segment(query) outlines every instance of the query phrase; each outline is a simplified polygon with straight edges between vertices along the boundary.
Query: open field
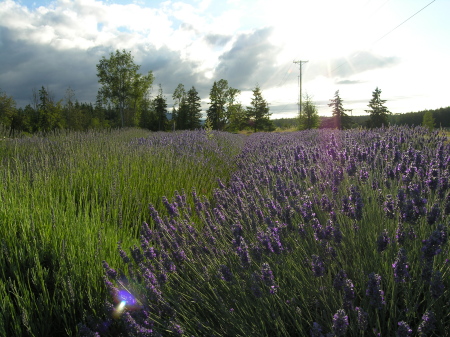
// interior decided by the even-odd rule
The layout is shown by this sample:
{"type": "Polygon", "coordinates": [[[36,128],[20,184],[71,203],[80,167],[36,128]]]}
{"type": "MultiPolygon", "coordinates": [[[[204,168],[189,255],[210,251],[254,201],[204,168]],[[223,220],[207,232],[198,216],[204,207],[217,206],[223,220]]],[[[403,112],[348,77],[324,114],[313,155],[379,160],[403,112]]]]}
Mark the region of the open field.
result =
{"type": "Polygon", "coordinates": [[[2,160],[0,190],[0,230],[3,253],[0,257],[0,335],[21,336],[81,335],[122,336],[324,336],[329,333],[336,336],[392,336],[399,330],[399,336],[450,336],[450,300],[448,227],[450,210],[450,147],[446,134],[427,132],[424,128],[392,128],[376,130],[317,130],[281,133],[230,134],[217,132],[148,133],[133,129],[108,133],[84,133],[1,141],[2,160]]]}

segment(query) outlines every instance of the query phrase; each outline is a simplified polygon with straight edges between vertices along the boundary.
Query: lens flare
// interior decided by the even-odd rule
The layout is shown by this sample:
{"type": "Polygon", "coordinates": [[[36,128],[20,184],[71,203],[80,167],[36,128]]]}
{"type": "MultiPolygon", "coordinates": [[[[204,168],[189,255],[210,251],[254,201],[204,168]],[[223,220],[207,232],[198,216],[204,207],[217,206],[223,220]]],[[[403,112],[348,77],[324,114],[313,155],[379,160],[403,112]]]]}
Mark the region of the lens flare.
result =
{"type": "Polygon", "coordinates": [[[115,301],[117,304],[113,313],[113,317],[117,319],[121,316],[125,309],[130,310],[135,310],[140,307],[139,306],[138,300],[129,292],[126,290],[120,290],[117,295],[115,301]]]}

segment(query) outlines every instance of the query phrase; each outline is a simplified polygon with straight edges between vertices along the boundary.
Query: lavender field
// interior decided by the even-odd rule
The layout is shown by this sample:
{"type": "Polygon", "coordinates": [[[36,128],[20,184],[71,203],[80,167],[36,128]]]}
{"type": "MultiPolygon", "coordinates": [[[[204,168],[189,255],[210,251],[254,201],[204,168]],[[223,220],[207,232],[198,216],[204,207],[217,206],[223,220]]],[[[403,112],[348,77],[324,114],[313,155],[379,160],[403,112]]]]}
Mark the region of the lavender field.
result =
{"type": "MultiPolygon", "coordinates": [[[[29,233],[23,227],[32,225],[38,215],[29,215],[27,210],[15,210],[23,217],[3,232],[3,254],[0,264],[9,268],[0,275],[0,293],[6,300],[1,305],[0,334],[51,335],[55,330],[42,331],[46,319],[60,317],[61,333],[86,336],[450,336],[449,248],[448,231],[450,208],[450,145],[446,135],[421,128],[393,127],[373,130],[316,130],[287,133],[258,133],[247,136],[202,131],[127,136],[105,159],[95,146],[81,152],[90,159],[81,162],[88,167],[93,157],[98,168],[108,157],[112,162],[93,180],[78,178],[77,189],[93,198],[73,210],[73,220],[88,222],[97,229],[82,238],[79,230],[91,231],[79,223],[60,217],[64,201],[57,208],[47,205],[50,211],[38,232],[29,233]],[[44,266],[39,270],[12,267],[11,254],[19,261],[23,256],[44,266]],[[149,157],[157,173],[151,179],[163,182],[152,194],[153,185],[145,183],[149,157]],[[35,302],[43,298],[58,312],[47,313],[35,302]],[[56,255],[64,237],[72,257],[56,255]],[[30,240],[26,245],[33,254],[22,251],[18,237],[30,240]],[[46,260],[42,245],[45,241],[54,253],[46,260]],[[104,181],[108,171],[116,178],[97,187],[94,181],[104,181]],[[113,193],[111,186],[120,186],[120,197],[113,193]],[[27,285],[15,272],[31,278],[27,285]],[[52,240],[53,233],[59,233],[58,243],[52,240]],[[84,192],[84,182],[89,182],[89,192],[84,192]],[[23,228],[10,234],[13,226],[23,228]],[[86,272],[93,274],[86,282],[86,272]],[[102,194],[107,185],[110,193],[102,194]],[[73,280],[70,288],[66,279],[73,280]],[[23,317],[24,307],[29,316],[23,317]]],[[[13,218],[2,208],[2,227],[13,218]]],[[[107,146],[109,137],[105,136],[91,143],[107,146]]],[[[50,200],[65,200],[61,193],[50,200]]],[[[3,203],[9,197],[2,191],[3,203]]],[[[72,166],[60,165],[73,170],[78,163],[72,166]]]]}

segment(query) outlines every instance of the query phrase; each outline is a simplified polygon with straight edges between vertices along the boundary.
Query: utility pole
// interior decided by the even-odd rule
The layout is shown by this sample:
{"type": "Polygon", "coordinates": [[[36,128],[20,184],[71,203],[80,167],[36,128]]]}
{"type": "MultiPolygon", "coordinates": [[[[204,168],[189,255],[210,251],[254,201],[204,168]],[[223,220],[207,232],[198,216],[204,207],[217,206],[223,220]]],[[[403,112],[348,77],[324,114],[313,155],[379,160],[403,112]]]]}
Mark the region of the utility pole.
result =
{"type": "Polygon", "coordinates": [[[299,69],[300,73],[299,78],[299,91],[300,89],[299,96],[299,117],[301,116],[302,110],[302,65],[303,63],[307,63],[309,61],[304,61],[298,60],[300,61],[293,61],[293,63],[299,64],[299,69]]]}

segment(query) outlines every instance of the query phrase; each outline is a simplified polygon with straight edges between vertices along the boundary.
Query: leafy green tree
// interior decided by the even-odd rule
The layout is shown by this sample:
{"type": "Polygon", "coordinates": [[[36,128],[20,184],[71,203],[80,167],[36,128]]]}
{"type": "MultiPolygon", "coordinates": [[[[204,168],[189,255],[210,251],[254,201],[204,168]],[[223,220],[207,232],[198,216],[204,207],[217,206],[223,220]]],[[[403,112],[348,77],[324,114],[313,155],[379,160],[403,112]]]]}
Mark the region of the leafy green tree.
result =
{"type": "MultiPolygon", "coordinates": [[[[173,120],[175,124],[177,123],[177,114],[179,109],[180,109],[182,101],[186,98],[186,92],[183,84],[179,83],[172,96],[172,97],[174,101],[174,105],[172,109],[172,120],[173,120]]],[[[179,128],[179,126],[175,125],[174,128],[179,128]]]]}
{"type": "Polygon", "coordinates": [[[318,128],[320,124],[320,120],[317,108],[313,101],[311,96],[305,95],[304,99],[302,103],[302,112],[299,118],[299,130],[304,130],[318,128]]]}
{"type": "Polygon", "coordinates": [[[226,129],[229,131],[238,131],[242,130],[246,127],[248,126],[248,121],[247,112],[240,102],[238,102],[233,104],[228,108],[229,118],[229,123],[226,129]]]}
{"type": "Polygon", "coordinates": [[[5,127],[10,128],[9,136],[10,134],[10,137],[13,133],[14,119],[16,118],[17,114],[16,103],[12,97],[3,92],[0,92],[0,123],[4,125],[5,127]]]}
{"type": "Polygon", "coordinates": [[[350,117],[346,114],[344,109],[343,106],[343,101],[340,97],[339,94],[339,90],[337,90],[333,99],[331,99],[329,104],[327,105],[332,108],[332,112],[334,123],[334,127],[341,130],[343,129],[347,129],[351,127],[351,121],[350,117]]]}
{"type": "MultiPolygon", "coordinates": [[[[142,75],[138,73],[140,66],[135,64],[132,56],[130,52],[116,50],[116,53],[111,53],[109,58],[102,57],[97,67],[97,74],[101,87],[98,93],[99,100],[104,104],[112,103],[118,109],[122,127],[124,126],[124,112],[127,107],[131,112],[136,106],[138,101],[142,100],[147,90],[149,90],[154,80],[152,72],[150,70],[147,75],[142,75]]],[[[133,118],[128,119],[133,120],[133,118]]]]}
{"type": "Polygon", "coordinates": [[[380,98],[381,90],[377,87],[372,94],[372,99],[370,100],[368,105],[371,109],[365,111],[370,114],[370,118],[367,124],[368,128],[378,128],[384,126],[388,126],[389,122],[389,118],[390,112],[383,104],[387,101],[380,98]]]}
{"type": "Polygon", "coordinates": [[[210,92],[210,106],[207,112],[207,117],[211,124],[213,129],[218,130],[223,130],[227,124],[229,116],[228,107],[232,105],[236,97],[240,92],[239,90],[231,87],[229,87],[227,80],[222,79],[217,82],[215,81],[212,88],[210,92]]]}
{"type": "Polygon", "coordinates": [[[255,85],[257,86],[252,90],[253,94],[253,97],[251,101],[251,106],[247,108],[247,116],[250,120],[253,125],[254,131],[262,130],[271,131],[275,128],[272,122],[269,118],[271,114],[269,110],[269,106],[266,100],[262,97],[262,93],[259,85],[255,85]]]}
{"type": "Polygon", "coordinates": [[[423,116],[422,126],[426,127],[431,131],[434,129],[435,125],[435,119],[434,119],[432,111],[426,111],[424,115],[423,116]]]}
{"type": "Polygon", "coordinates": [[[163,91],[160,83],[158,94],[154,100],[157,129],[159,131],[165,131],[167,127],[168,122],[167,115],[168,111],[167,110],[167,104],[166,99],[163,95],[163,91]]]}

